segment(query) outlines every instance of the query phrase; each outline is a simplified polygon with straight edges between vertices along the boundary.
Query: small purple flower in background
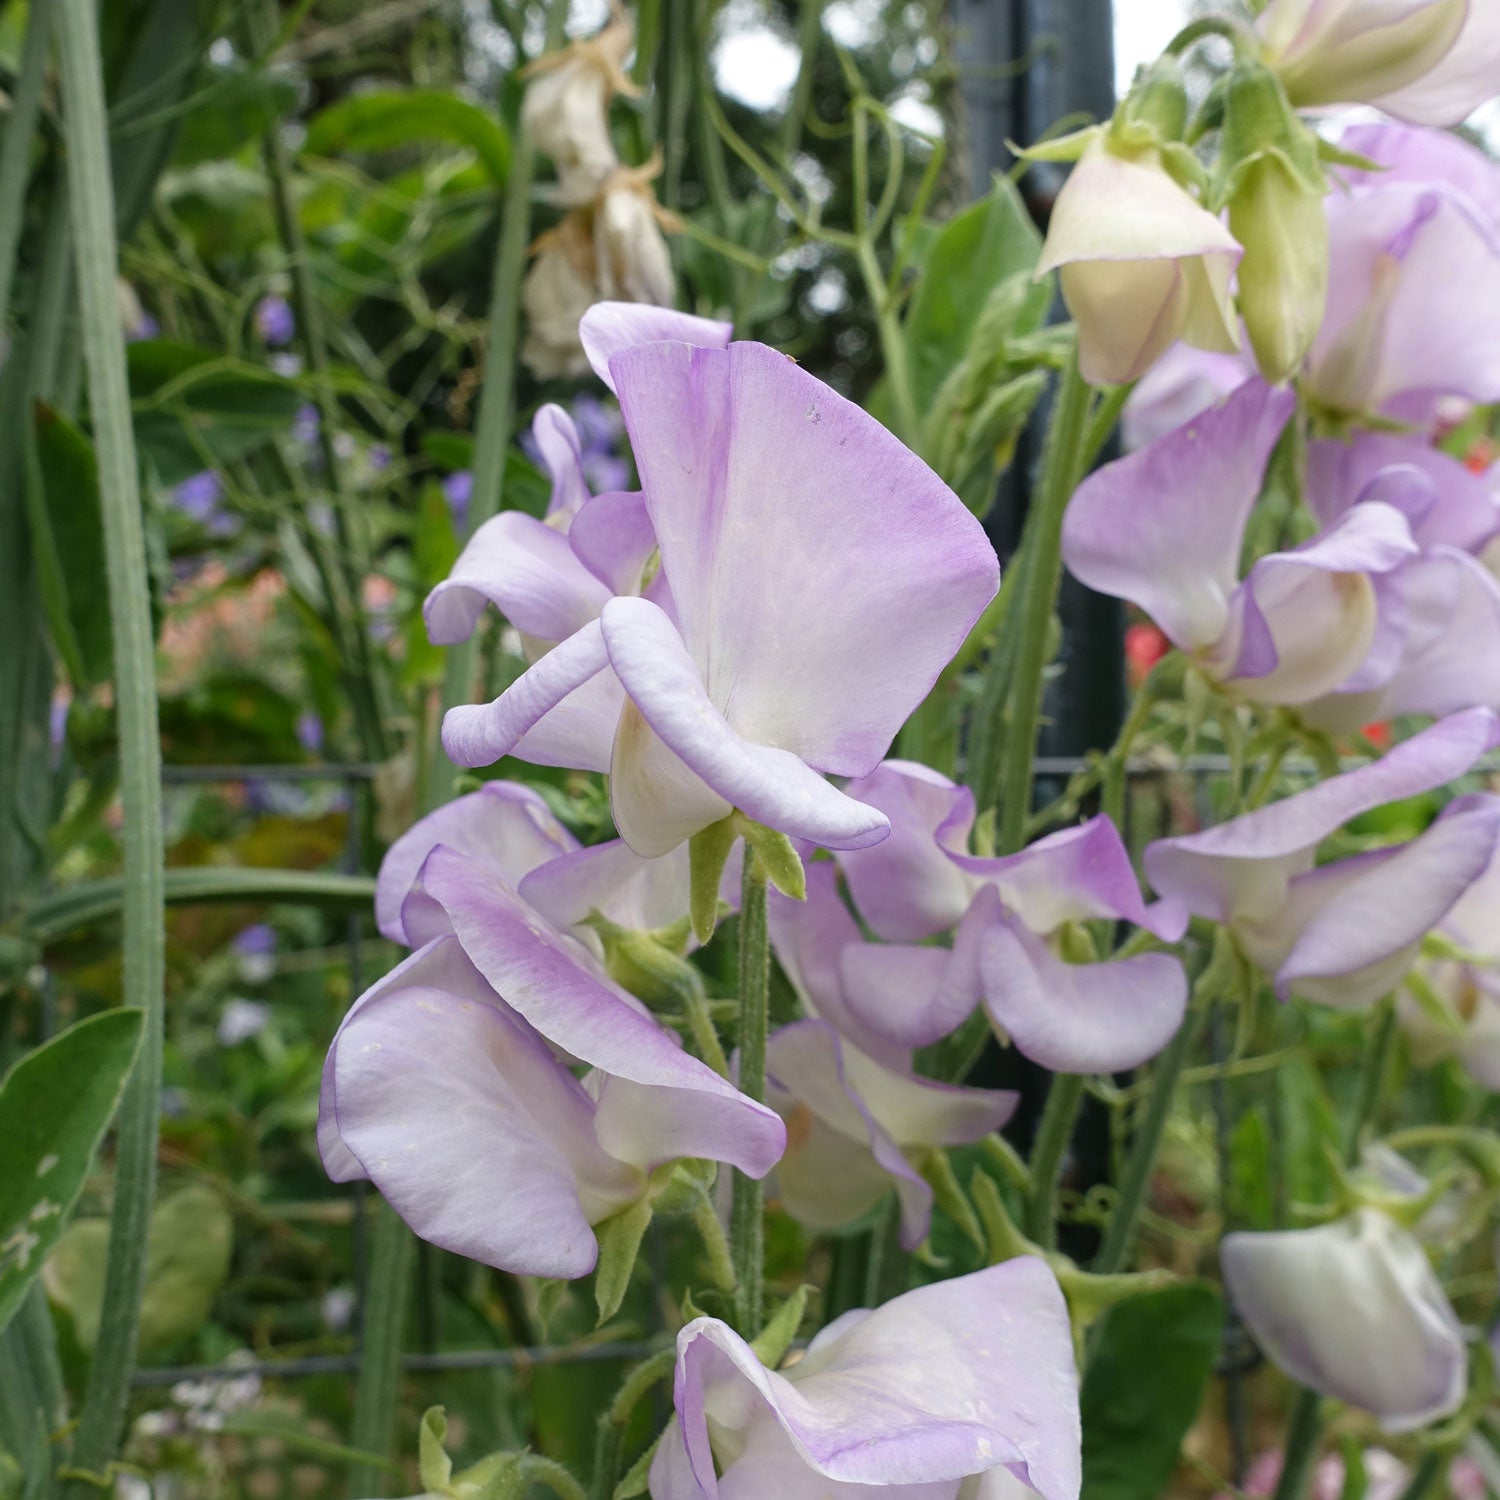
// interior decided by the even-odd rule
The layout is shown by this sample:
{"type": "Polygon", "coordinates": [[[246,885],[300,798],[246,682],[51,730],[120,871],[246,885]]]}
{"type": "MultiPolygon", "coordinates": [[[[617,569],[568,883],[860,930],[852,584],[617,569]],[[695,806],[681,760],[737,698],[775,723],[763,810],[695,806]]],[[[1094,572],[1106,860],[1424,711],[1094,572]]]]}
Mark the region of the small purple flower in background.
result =
{"type": "Polygon", "coordinates": [[[142,312],[139,320],[133,327],[126,329],[126,338],[128,342],[135,342],[153,339],[159,336],[161,330],[158,322],[150,313],[142,312]]]}
{"type": "Polygon", "coordinates": [[[296,321],[289,303],[283,297],[272,295],[262,299],[255,309],[254,321],[257,332],[264,343],[274,346],[282,346],[291,342],[296,330],[296,321]]]}
{"type": "Polygon", "coordinates": [[[54,691],[49,710],[49,764],[54,771],[60,766],[66,741],[68,720],[71,703],[71,693],[61,687],[54,691]]]}
{"type": "Polygon", "coordinates": [[[223,486],[215,471],[206,470],[181,481],[172,492],[173,504],[187,517],[215,536],[226,536],[238,529],[238,521],[223,507],[223,486]]]}
{"type": "Polygon", "coordinates": [[[242,930],[235,938],[232,945],[238,958],[241,978],[247,983],[262,983],[275,972],[278,941],[276,931],[267,923],[258,923],[242,930]]]}
{"type": "Polygon", "coordinates": [[[316,405],[309,402],[300,406],[294,416],[291,433],[294,442],[313,450],[318,442],[321,425],[320,413],[316,405]]]}
{"type": "Polygon", "coordinates": [[[573,401],[570,410],[579,438],[581,468],[590,489],[596,495],[624,490],[630,484],[631,466],[619,453],[620,442],[624,435],[624,426],[618,412],[593,395],[583,393],[573,401]]]}
{"type": "Polygon", "coordinates": [[[302,748],[310,754],[316,754],[322,751],[324,744],[324,726],[320,715],[310,709],[299,714],[296,722],[295,731],[297,739],[302,748]]]}
{"type": "Polygon", "coordinates": [[[377,473],[382,473],[390,466],[392,459],[391,451],[386,444],[374,444],[367,451],[366,458],[371,469],[377,473]]]}
{"type": "Polygon", "coordinates": [[[270,1007],[262,1002],[237,998],[229,1001],[221,1013],[216,1032],[218,1043],[224,1047],[231,1047],[250,1039],[259,1034],[270,1020],[270,1007]]]}
{"type": "Polygon", "coordinates": [[[455,530],[462,535],[467,529],[468,517],[472,502],[474,479],[472,471],[465,469],[448,474],[442,481],[442,489],[452,515],[455,530]]]}

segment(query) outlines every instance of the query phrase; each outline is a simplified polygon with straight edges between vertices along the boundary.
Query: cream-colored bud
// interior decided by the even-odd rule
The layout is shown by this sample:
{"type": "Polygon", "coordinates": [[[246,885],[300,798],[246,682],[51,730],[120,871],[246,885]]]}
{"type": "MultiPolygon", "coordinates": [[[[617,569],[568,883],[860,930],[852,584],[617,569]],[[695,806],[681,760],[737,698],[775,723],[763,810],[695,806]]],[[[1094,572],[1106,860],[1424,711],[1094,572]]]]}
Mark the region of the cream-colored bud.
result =
{"type": "Polygon", "coordinates": [[[639,172],[619,171],[604,187],[594,211],[594,240],[600,299],[670,306],[674,298],[674,280],[668,248],[663,233],[663,222],[674,223],[660,208],[644,175],[649,168],[639,172]]]}
{"type": "Polygon", "coordinates": [[[582,374],[589,368],[579,337],[578,327],[581,317],[598,298],[595,254],[586,210],[569,213],[555,228],[538,237],[533,247],[535,257],[522,286],[522,303],[527,329],[521,352],[522,360],[540,380],[582,374]]]}

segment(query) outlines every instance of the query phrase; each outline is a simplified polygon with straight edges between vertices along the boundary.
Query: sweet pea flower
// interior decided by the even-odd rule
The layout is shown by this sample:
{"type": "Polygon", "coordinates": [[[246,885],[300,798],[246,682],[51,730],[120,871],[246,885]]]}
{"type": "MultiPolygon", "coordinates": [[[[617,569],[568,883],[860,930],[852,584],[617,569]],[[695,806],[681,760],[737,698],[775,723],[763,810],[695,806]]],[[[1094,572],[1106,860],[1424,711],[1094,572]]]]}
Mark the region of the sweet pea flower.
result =
{"type": "Polygon", "coordinates": [[[1413,124],[1456,125],[1497,92],[1496,79],[1500,66],[1500,16],[1486,0],[1271,0],[1256,20],[1256,29],[1270,62],[1297,107],[1317,107],[1369,103],[1413,124]]]}
{"type": "Polygon", "coordinates": [[[1443,786],[1466,772],[1500,741],[1500,718],[1483,708],[1453,714],[1391,749],[1382,759],[1203,832],[1159,840],[1144,852],[1144,869],[1168,913],[1199,915],[1228,926],[1249,958],[1274,981],[1276,992],[1345,1008],[1366,1006],[1396,988],[1429,931],[1443,920],[1490,863],[1500,839],[1500,799],[1486,795],[1460,797],[1449,803],[1430,828],[1409,842],[1316,866],[1318,846],[1353,817],[1379,806],[1443,786]]]}
{"type": "Polygon", "coordinates": [[[1312,1389],[1374,1414],[1389,1432],[1411,1431],[1452,1413],[1462,1403],[1467,1387],[1467,1351],[1464,1333],[1419,1243],[1383,1213],[1365,1207],[1338,1221],[1308,1230],[1231,1233],[1221,1243],[1221,1261],[1226,1287],[1242,1319],[1269,1359],[1287,1375],[1312,1389]]]}
{"type": "Polygon", "coordinates": [[[255,308],[254,317],[255,328],[262,341],[268,345],[276,346],[289,344],[296,333],[296,320],[290,305],[283,297],[273,295],[262,298],[255,308]]]}
{"type": "Polygon", "coordinates": [[[1166,172],[1154,147],[1128,151],[1101,134],[1090,143],[1057,197],[1036,271],[1038,277],[1059,268],[1062,294],[1078,329],[1080,370],[1094,384],[1117,384],[1141,378],[1178,338],[1197,348],[1223,352],[1235,351],[1241,343],[1229,285],[1242,250],[1227,228],[1166,172]]]}
{"type": "Polygon", "coordinates": [[[1041,1260],[1027,1257],[914,1290],[875,1309],[849,1312],[822,1330],[801,1358],[780,1372],[767,1370],[747,1343],[720,1321],[700,1316],[680,1331],[674,1397],[676,1413],[653,1458],[649,1483],[653,1500],[759,1500],[772,1492],[785,1500],[850,1500],[877,1492],[888,1500],[1004,1500],[1031,1491],[1047,1500],[1076,1500],[1082,1483],[1077,1382],[1066,1306],[1054,1275],[1041,1260]]]}
{"type": "Polygon", "coordinates": [[[977,521],[929,469],[878,423],[772,349],[750,342],[709,349],[678,341],[611,348],[596,340],[606,358],[632,444],[661,561],[653,598],[615,597],[491,704],[450,708],[444,724],[444,748],[459,765],[483,765],[509,753],[546,764],[609,770],[612,812],[621,835],[642,856],[662,855],[736,809],[763,825],[830,847],[856,847],[883,837],[885,817],[836,790],[822,775],[859,776],[874,768],[901,724],[924,697],[998,587],[998,562],[977,521]]]}
{"type": "Polygon", "coordinates": [[[684,1156],[721,1160],[762,1176],[781,1153],[781,1121],[671,1043],[667,1035],[603,979],[577,968],[563,978],[566,957],[556,944],[527,931],[528,918],[518,904],[482,955],[488,973],[501,973],[507,993],[529,995],[532,1014],[546,1013],[555,1046],[596,1066],[580,1080],[534,1027],[483,977],[456,937],[436,937],[359,998],[341,1025],[328,1054],[320,1097],[318,1137],[325,1168],[336,1182],[368,1177],[415,1233],[434,1244],[515,1274],[575,1278],[589,1273],[598,1257],[594,1226],[647,1196],[655,1170],[684,1156]]]}
{"type": "Polygon", "coordinates": [[[926,1157],[943,1146],[972,1143],[1000,1128],[1015,1110],[1015,1093],[950,1086],[917,1076],[908,1049],[897,1047],[862,1022],[846,997],[843,962],[865,948],[876,963],[885,949],[863,942],[856,923],[838,895],[836,868],[818,862],[807,870],[807,899],[801,903],[773,893],[769,912],[773,948],[811,1018],[780,1028],[768,1039],[768,1100],[788,1122],[788,1148],[776,1170],[776,1190],[786,1211],[814,1229],[835,1229],[857,1220],[895,1186],[901,1211],[901,1243],[909,1251],[926,1239],[934,1193],[920,1171],[926,1157]]]}
{"type": "Polygon", "coordinates": [[[1260,492],[1265,466],[1296,401],[1292,394],[1249,380],[1220,404],[1152,445],[1096,470],[1077,490],[1063,522],[1063,555],[1070,572],[1092,589],[1137,603],[1203,670],[1236,695],[1267,704],[1303,704],[1339,688],[1375,686],[1396,666],[1397,644],[1382,634],[1376,582],[1419,551],[1404,516],[1389,504],[1373,501],[1352,508],[1332,527],[1301,547],[1263,557],[1238,581],[1243,533],[1260,492]]]}
{"type": "Polygon", "coordinates": [[[1460,897],[1435,930],[1452,943],[1462,956],[1420,958],[1397,1000],[1397,1012],[1415,1061],[1425,1066],[1453,1056],[1474,1080],[1491,1091],[1500,1091],[1500,859],[1495,859],[1460,897]]]}
{"type": "Polygon", "coordinates": [[[893,943],[863,946],[842,955],[841,971],[850,1007],[871,1031],[905,1047],[926,1045],[949,1033],[981,1002],[994,1025],[1027,1057],[1055,1071],[1088,1073],[1132,1068],[1157,1053],[1178,1029],[1187,1005],[1187,981],[1176,958],[1159,953],[1095,963],[1075,962],[1085,921],[1131,921],[1170,941],[1181,936],[1185,920],[1172,911],[1148,912],[1118,831],[1102,816],[1045,837],[1012,856],[983,858],[967,852],[976,812],[973,794],[923,765],[890,760],[847,790],[887,816],[892,836],[872,849],[839,854],[855,905],[872,930],[893,943]],[[952,949],[927,946],[922,940],[953,929],[952,949]]]}

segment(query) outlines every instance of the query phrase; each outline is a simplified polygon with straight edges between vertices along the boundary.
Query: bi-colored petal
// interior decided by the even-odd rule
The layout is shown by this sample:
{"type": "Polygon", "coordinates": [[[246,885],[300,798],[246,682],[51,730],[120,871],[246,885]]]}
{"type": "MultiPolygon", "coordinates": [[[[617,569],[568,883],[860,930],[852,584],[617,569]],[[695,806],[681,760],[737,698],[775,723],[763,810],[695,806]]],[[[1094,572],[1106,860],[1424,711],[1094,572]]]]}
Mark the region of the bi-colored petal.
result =
{"type": "Polygon", "coordinates": [[[512,754],[535,763],[602,772],[608,770],[612,743],[624,695],[611,672],[601,624],[595,619],[545,655],[490,704],[452,706],[445,715],[442,732],[444,751],[460,766],[483,766],[512,754]]]}
{"type": "MultiPolygon", "coordinates": [[[[756,1465],[760,1453],[785,1451],[760,1434],[768,1422],[781,1430],[808,1470],[837,1484],[882,1486],[884,1494],[909,1500],[948,1493],[928,1487],[1005,1467],[1048,1500],[1077,1500],[1081,1481],[1077,1383],[1066,1307],[1052,1272],[1038,1259],[1023,1257],[979,1272],[916,1289],[868,1313],[852,1314],[827,1327],[786,1375],[766,1370],[743,1339],[714,1319],[698,1318],[680,1332],[674,1398],[680,1425],[667,1439],[681,1441],[700,1497],[765,1495],[756,1465]]],[[[655,1490],[658,1471],[682,1474],[680,1459],[660,1452],[651,1472],[655,1490]]],[[[810,1496],[841,1492],[820,1488],[805,1491],[810,1496]]]]}
{"type": "Polygon", "coordinates": [[[700,674],[707,700],[745,742],[785,750],[824,773],[859,776],[873,770],[901,725],[926,695],[998,587],[998,563],[979,523],[931,470],[875,420],[771,348],[742,342],[722,351],[662,343],[623,351],[611,363],[687,652],[700,674]]]}
{"type": "Polygon", "coordinates": [[[1497,93],[1497,77],[1500,73],[1500,12],[1485,0],[1468,0],[1466,17],[1457,39],[1440,61],[1413,82],[1399,86],[1371,101],[1398,119],[1435,126],[1457,125],[1497,93]]]}
{"type": "Polygon", "coordinates": [[[1239,1314],[1268,1357],[1292,1379],[1375,1415],[1389,1431],[1414,1430],[1453,1412],[1466,1392],[1468,1355],[1463,1331],[1417,1240],[1373,1209],[1362,1209],[1347,1218],[1312,1230],[1231,1234],[1224,1239],[1220,1253],[1225,1282],[1239,1314]]]}
{"type": "Polygon", "coordinates": [[[704,347],[722,349],[728,346],[733,330],[730,323],[677,312],[672,309],[628,302],[602,301],[592,304],[579,323],[579,335],[584,351],[595,374],[613,392],[616,387],[609,361],[618,353],[641,344],[675,342],[704,347]]]}
{"type": "Polygon", "coordinates": [[[1214,646],[1228,625],[1244,528],[1259,493],[1266,462],[1296,402],[1292,394],[1249,380],[1222,403],[1151,446],[1101,468],[1084,481],[1069,504],[1063,527],[1063,556],[1070,571],[1087,586],[1140,605],[1178,646],[1193,652],[1214,646]]]}
{"type": "Polygon", "coordinates": [[[578,848],[578,842],[559,822],[539,794],[517,783],[496,781],[448,803],[418,821],[392,844],[381,864],[376,886],[375,913],[378,930],[391,941],[417,947],[448,929],[440,909],[416,887],[418,874],[430,851],[440,843],[482,862],[514,886],[536,867],[578,848]]]}
{"type": "MultiPolygon", "coordinates": [[[[426,892],[442,905],[468,958],[503,999],[549,1041],[573,1057],[627,1081],[671,1093],[669,1108],[697,1135],[694,1154],[728,1162],[758,1177],[781,1155],[786,1133],[776,1113],[749,1100],[711,1069],[685,1051],[677,1039],[606,978],[581,945],[545,927],[539,916],[495,874],[441,847],[431,853],[421,875],[426,892]]],[[[614,1121],[622,1140],[631,1122],[614,1121]]],[[[601,1140],[614,1151],[601,1123],[601,1140]]]]}
{"type": "Polygon", "coordinates": [[[989,927],[981,944],[980,962],[986,1011],[1023,1055],[1055,1072],[1083,1074],[1117,1072],[1136,1067],[1162,1050],[1183,1022],[1188,998],[1187,980],[1179,960],[1167,954],[1145,954],[1096,963],[1070,964],[1058,958],[1040,938],[1009,916],[989,927]]]}
{"type": "MultiPolygon", "coordinates": [[[[610,791],[620,832],[641,854],[661,854],[735,807],[765,825],[830,848],[861,847],[884,837],[889,824],[881,813],[839,791],[790,750],[741,738],[710,699],[697,666],[667,615],[645,599],[616,598],[600,617],[612,667],[648,729],[718,800],[700,795],[685,813],[680,802],[686,789],[680,775],[665,776],[659,756],[644,775],[639,760],[651,750],[650,737],[635,735],[617,742],[610,791]],[[622,786],[630,791],[630,801],[621,803],[622,786]]],[[[674,599],[681,605],[674,574],[674,599]]]]}

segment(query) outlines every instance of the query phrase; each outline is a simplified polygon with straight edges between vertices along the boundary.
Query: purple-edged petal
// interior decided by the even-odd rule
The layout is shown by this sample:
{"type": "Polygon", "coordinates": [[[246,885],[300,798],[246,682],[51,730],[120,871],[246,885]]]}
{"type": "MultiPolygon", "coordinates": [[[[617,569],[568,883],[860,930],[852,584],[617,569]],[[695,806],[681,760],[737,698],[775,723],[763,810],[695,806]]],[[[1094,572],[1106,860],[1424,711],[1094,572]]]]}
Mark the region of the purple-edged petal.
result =
{"type": "Polygon", "coordinates": [[[1338,167],[1338,176],[1353,189],[1381,189],[1400,183],[1425,187],[1440,183],[1473,201],[1489,221],[1500,225],[1500,168],[1483,150],[1451,131],[1418,128],[1390,121],[1375,121],[1350,125],[1339,136],[1340,147],[1375,164],[1373,172],[1347,166],[1338,167]]]}
{"type": "Polygon", "coordinates": [[[1266,704],[1298,704],[1312,701],[1346,684],[1375,685],[1392,675],[1400,661],[1400,631],[1382,632],[1378,598],[1371,575],[1387,574],[1418,553],[1402,513],[1388,505],[1369,501],[1353,508],[1328,532],[1296,551],[1269,555],[1258,560],[1232,600],[1231,624],[1211,663],[1240,693],[1266,704]]]}
{"type": "Polygon", "coordinates": [[[1329,1005],[1367,1006],[1394,989],[1410,965],[1425,934],[1438,925],[1489,864],[1500,841],[1500,798],[1481,794],[1450,802],[1433,826],[1407,844],[1360,859],[1344,860],[1312,870],[1290,882],[1284,919],[1295,937],[1274,972],[1277,991],[1283,998],[1292,992],[1329,1005]]]}
{"type": "Polygon", "coordinates": [[[1230,597],[1236,585],[1243,530],[1260,489],[1266,462],[1296,402],[1292,393],[1249,380],[1225,401],[1149,447],[1097,470],[1082,483],[1069,505],[1063,525],[1063,554],[1069,570],[1088,587],[1138,603],[1177,645],[1190,652],[1214,646],[1230,621],[1230,597]]]}
{"type": "Polygon", "coordinates": [[[590,492],[584,472],[580,440],[573,420],[566,410],[553,402],[539,408],[533,421],[531,436],[552,483],[547,515],[563,517],[571,516],[590,498],[590,492]]]}
{"type": "Polygon", "coordinates": [[[460,766],[482,766],[511,754],[536,763],[605,772],[624,693],[608,670],[609,659],[601,626],[596,619],[542,657],[490,704],[454,706],[445,713],[442,731],[443,749],[460,766]]]}
{"type": "Polygon", "coordinates": [[[974,794],[929,768],[914,762],[888,759],[867,776],[848,784],[846,792],[882,812],[890,820],[891,836],[867,850],[839,852],[837,858],[860,914],[879,936],[895,941],[914,942],[954,927],[969,904],[975,886],[950,855],[966,852],[975,814],[974,794]]]}
{"type": "Polygon", "coordinates": [[[1415,1430],[1457,1409],[1467,1389],[1467,1350],[1464,1335],[1420,1244],[1386,1216],[1367,1208],[1334,1223],[1308,1230],[1227,1235],[1220,1248],[1225,1284],[1243,1321],[1269,1358],[1289,1376],[1319,1392],[1375,1414],[1389,1431],[1415,1430]]]}
{"type": "Polygon", "coordinates": [[[1348,820],[1375,807],[1444,785],[1470,770],[1477,760],[1500,742],[1500,720],[1489,709],[1479,708],[1452,715],[1389,750],[1378,762],[1331,778],[1304,792],[1199,833],[1155,841],[1144,853],[1145,871],[1153,887],[1183,911],[1225,922],[1233,917],[1263,919],[1281,907],[1288,879],[1311,867],[1317,845],[1348,820]]]}
{"type": "Polygon", "coordinates": [[[928,1045],[947,1035],[970,1014],[979,1000],[977,980],[971,977],[977,970],[954,960],[959,949],[903,944],[876,944],[857,942],[844,949],[839,958],[839,977],[849,1011],[856,1017],[861,1027],[880,1035],[887,1045],[896,1044],[905,1049],[928,1045]]]}
{"type": "Polygon", "coordinates": [[[444,1248],[518,1274],[577,1278],[592,1269],[598,1250],[589,1224],[634,1201],[645,1187],[644,1177],[601,1151],[593,1131],[594,1107],[586,1092],[534,1033],[496,1001],[477,973],[464,978],[450,940],[439,940],[431,975],[411,969],[398,986],[384,985],[349,1018],[333,1060],[338,1135],[393,1207],[420,1236],[444,1248]]]}
{"type": "Polygon", "coordinates": [[[1477,553],[1500,529],[1500,504],[1487,483],[1461,462],[1417,437],[1387,433],[1361,433],[1353,441],[1316,440],[1308,444],[1306,490],[1308,503],[1324,526],[1331,524],[1364,497],[1394,503],[1406,516],[1414,538],[1423,549],[1442,544],[1477,553]]]}
{"type": "Polygon", "coordinates": [[[657,544],[642,494],[634,493],[605,493],[587,502],[575,515],[567,537],[574,554],[611,594],[634,594],[640,592],[641,576],[657,544]]]}
{"type": "Polygon", "coordinates": [[[513,885],[538,866],[579,847],[576,839],[560,824],[544,800],[533,790],[515,783],[498,781],[486,783],[480,790],[450,802],[418,821],[392,844],[381,864],[376,886],[375,909],[377,928],[391,941],[415,947],[448,930],[440,909],[420,891],[414,891],[418,874],[430,850],[441,843],[485,864],[513,885]]]}
{"type": "Polygon", "coordinates": [[[1248,350],[1240,354],[1216,354],[1181,343],[1173,346],[1134,387],[1122,417],[1123,441],[1127,451],[1139,450],[1178,429],[1229,395],[1256,373],[1253,358],[1248,350]]]}
{"type": "Polygon", "coordinates": [[[889,1486],[929,1485],[1005,1467],[1031,1485],[1045,1500],[1077,1500],[1081,1481],[1077,1383],[1066,1307],[1052,1272],[1038,1259],[1022,1257],[979,1272],[914,1290],[863,1316],[844,1318],[824,1332],[785,1376],[765,1369],[745,1342],[717,1320],[698,1318],[680,1332],[674,1398],[688,1459],[703,1497],[721,1497],[736,1480],[736,1452],[725,1451],[722,1483],[716,1471],[710,1437],[710,1418],[719,1444],[750,1454],[756,1427],[769,1420],[781,1429],[810,1469],[837,1483],[889,1486]]]}
{"type": "Polygon", "coordinates": [[[698,1145],[693,1154],[728,1162],[757,1177],[772,1167],[784,1147],[785,1130],[774,1112],[749,1100],[719,1075],[685,1051],[678,1040],[604,976],[581,945],[543,926],[538,917],[498,876],[440,847],[430,855],[422,874],[424,887],[443,907],[469,959],[507,1003],[547,1039],[577,1059],[630,1082],[672,1092],[669,1108],[690,1124],[698,1145]]]}
{"type": "Polygon", "coordinates": [[[1500,68],[1500,12],[1484,0],[1468,0],[1466,18],[1456,41],[1439,62],[1419,78],[1371,101],[1399,119],[1421,124],[1444,126],[1459,124],[1478,107],[1495,96],[1500,68]]]}
{"type": "Polygon", "coordinates": [[[688,653],[702,675],[708,699],[745,741],[783,749],[829,774],[862,775],[872,770],[911,711],[922,701],[998,587],[998,563],[980,525],[937,476],[875,420],[771,348],[743,342],[723,351],[662,343],[626,350],[611,362],[688,653]]]}
{"type": "Polygon", "coordinates": [[[584,351],[595,374],[613,392],[616,387],[609,361],[619,352],[642,344],[673,342],[718,349],[726,348],[732,336],[732,324],[644,304],[604,301],[591,306],[580,321],[579,334],[584,351]]]}
{"type": "Polygon", "coordinates": [[[562,641],[596,617],[611,591],[577,559],[564,533],[521,511],[505,511],[481,525],[462,551],[448,579],[434,587],[423,607],[429,637],[435,644],[449,645],[469,638],[486,604],[492,602],[519,631],[543,641],[562,641]]]}
{"type": "Polygon", "coordinates": [[[1183,1022],[1189,986],[1180,962],[1168,954],[1146,954],[1089,964],[1069,964],[1055,956],[1044,942],[1016,920],[1008,918],[988,928],[982,943],[980,957],[985,1009],[1023,1055],[1055,1072],[1082,1073],[1118,1072],[1137,1066],[1160,1052],[1183,1022]]]}
{"type": "Polygon", "coordinates": [[[648,600],[616,598],[600,617],[611,664],[646,726],[721,802],[701,798],[683,815],[671,803],[684,792],[679,779],[643,775],[627,758],[649,754],[649,741],[642,736],[617,742],[610,793],[620,831],[642,854],[660,854],[734,807],[765,825],[828,847],[861,847],[884,837],[889,824],[881,813],[841,793],[791,751],[741,738],[710,700],[698,670],[670,619],[648,600]],[[632,792],[630,803],[622,805],[618,777],[632,792]]]}

